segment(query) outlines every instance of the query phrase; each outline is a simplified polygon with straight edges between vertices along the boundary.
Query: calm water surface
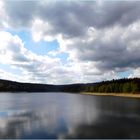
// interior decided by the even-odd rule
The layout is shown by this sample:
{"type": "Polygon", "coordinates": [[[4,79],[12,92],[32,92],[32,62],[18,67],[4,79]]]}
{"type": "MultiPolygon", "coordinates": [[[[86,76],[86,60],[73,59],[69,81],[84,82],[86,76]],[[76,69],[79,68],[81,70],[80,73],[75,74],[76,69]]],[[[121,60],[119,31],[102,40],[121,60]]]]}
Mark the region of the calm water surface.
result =
{"type": "Polygon", "coordinates": [[[140,99],[135,99],[119,97],[96,96],[84,95],[80,95],[64,93],[0,93],[0,138],[29,138],[27,139],[36,138],[97,138],[140,138],[140,99]]]}

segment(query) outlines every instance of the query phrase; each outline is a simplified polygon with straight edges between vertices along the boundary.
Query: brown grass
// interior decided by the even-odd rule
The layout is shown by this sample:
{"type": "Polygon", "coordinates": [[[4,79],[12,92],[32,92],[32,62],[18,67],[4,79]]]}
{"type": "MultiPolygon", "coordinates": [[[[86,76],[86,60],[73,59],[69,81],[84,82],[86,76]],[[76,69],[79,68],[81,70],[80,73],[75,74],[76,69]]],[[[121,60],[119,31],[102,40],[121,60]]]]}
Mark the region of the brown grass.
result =
{"type": "Polygon", "coordinates": [[[125,97],[136,98],[140,98],[140,93],[134,93],[136,94],[132,93],[99,93],[85,92],[81,92],[81,94],[91,95],[100,96],[112,96],[125,97]]]}

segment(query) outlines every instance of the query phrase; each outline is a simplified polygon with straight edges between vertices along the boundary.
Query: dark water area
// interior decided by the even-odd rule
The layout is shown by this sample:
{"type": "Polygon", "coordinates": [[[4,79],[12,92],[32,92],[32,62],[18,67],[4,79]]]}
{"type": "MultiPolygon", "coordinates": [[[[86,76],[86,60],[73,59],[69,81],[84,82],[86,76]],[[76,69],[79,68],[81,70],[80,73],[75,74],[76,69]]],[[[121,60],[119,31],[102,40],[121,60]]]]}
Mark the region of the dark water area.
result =
{"type": "Polygon", "coordinates": [[[63,93],[0,93],[0,139],[9,138],[32,139],[51,138],[55,139],[77,138],[83,138],[85,139],[90,138],[122,138],[140,138],[140,99],[116,97],[82,95],[63,93]]]}

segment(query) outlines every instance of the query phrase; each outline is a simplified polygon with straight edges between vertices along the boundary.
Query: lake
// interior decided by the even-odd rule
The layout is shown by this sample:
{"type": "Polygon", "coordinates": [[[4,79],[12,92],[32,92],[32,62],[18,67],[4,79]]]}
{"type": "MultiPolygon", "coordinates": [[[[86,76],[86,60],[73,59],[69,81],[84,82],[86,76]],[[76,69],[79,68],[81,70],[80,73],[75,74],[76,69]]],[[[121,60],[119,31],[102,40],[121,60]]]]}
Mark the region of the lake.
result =
{"type": "Polygon", "coordinates": [[[55,139],[77,138],[135,138],[140,138],[140,99],[128,98],[121,97],[101,96],[95,96],[74,94],[64,93],[0,93],[0,138],[21,138],[25,139],[26,138],[30,139],[35,138],[51,138],[55,139]]]}

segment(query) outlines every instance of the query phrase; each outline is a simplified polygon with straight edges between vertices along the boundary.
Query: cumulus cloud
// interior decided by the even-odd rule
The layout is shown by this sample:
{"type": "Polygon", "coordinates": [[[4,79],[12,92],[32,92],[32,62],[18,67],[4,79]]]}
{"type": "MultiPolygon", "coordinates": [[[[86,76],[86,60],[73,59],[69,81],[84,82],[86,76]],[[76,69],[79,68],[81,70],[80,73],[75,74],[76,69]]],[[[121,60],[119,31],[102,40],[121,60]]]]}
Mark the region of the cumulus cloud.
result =
{"type": "Polygon", "coordinates": [[[100,68],[100,69],[107,70],[118,68],[133,67],[139,67],[140,65],[139,61],[140,59],[140,48],[138,47],[140,44],[139,40],[134,36],[136,36],[140,33],[138,30],[138,28],[139,22],[124,28],[123,28],[119,26],[116,26],[112,28],[108,28],[104,30],[94,30],[93,33],[94,39],[91,41],[82,42],[82,40],[80,37],[79,41],[72,41],[75,42],[71,45],[66,47],[70,47],[68,49],[70,48],[74,50],[75,54],[74,57],[72,50],[70,52],[73,58],[71,59],[77,59],[83,61],[94,61],[96,62],[96,66],[100,68]],[[94,36],[96,33],[96,37],[94,36]]]}
{"type": "Polygon", "coordinates": [[[139,12],[140,8],[140,3],[137,1],[99,1],[101,2],[95,1],[87,1],[89,2],[83,1],[53,1],[55,2],[49,1],[43,1],[45,2],[37,1],[4,1],[4,5],[6,13],[9,19],[9,24],[10,24],[15,27],[21,27],[32,26],[32,24],[37,17],[41,19],[54,27],[50,30],[52,34],[61,33],[67,37],[71,37],[80,36],[85,32],[87,28],[92,26],[96,28],[103,28],[114,25],[115,24],[119,24],[123,26],[129,25],[136,21],[140,18],[139,12]]]}
{"type": "Polygon", "coordinates": [[[36,7],[38,2],[36,1],[4,1],[4,7],[8,18],[7,21],[8,22],[10,26],[17,28],[18,27],[23,27],[23,28],[31,25],[31,23],[34,17],[34,12],[35,12],[37,7],[36,7]]]}
{"type": "Polygon", "coordinates": [[[86,31],[90,28],[88,27],[93,27],[97,29],[102,29],[114,26],[115,25],[120,25],[123,27],[127,26],[139,20],[140,16],[139,15],[140,8],[140,4],[139,2],[125,1],[118,1],[120,2],[112,1],[105,1],[107,2],[101,1],[100,3],[96,1],[91,1],[87,2],[83,1],[77,2],[79,1],[73,1],[69,2],[59,1],[60,2],[49,3],[41,5],[41,4],[37,6],[39,6],[37,14],[37,18],[38,16],[42,22],[39,26],[43,28],[45,30],[41,30],[40,34],[42,34],[42,36],[46,36],[57,37],[55,36],[61,34],[66,38],[72,38],[84,36],[86,31]]]}
{"type": "Polygon", "coordinates": [[[129,76],[130,78],[135,77],[140,77],[140,68],[135,68],[137,69],[134,69],[132,74],[129,76]]]}
{"type": "Polygon", "coordinates": [[[1,20],[0,27],[4,27],[6,26],[14,30],[24,28],[31,32],[34,41],[37,42],[42,40],[47,41],[57,40],[59,44],[59,49],[52,52],[45,56],[37,55],[26,49],[22,40],[18,36],[14,36],[9,33],[0,32],[1,47],[0,50],[0,57],[2,61],[22,69],[24,74],[29,76],[31,80],[29,81],[43,81],[49,83],[61,83],[84,82],[90,82],[104,80],[114,78],[118,78],[117,75],[118,72],[130,70],[134,71],[134,75],[138,75],[140,64],[140,43],[139,39],[140,33],[139,29],[140,25],[140,1],[87,1],[48,1],[44,0],[42,1],[0,1],[0,12],[1,20]],[[63,52],[69,55],[66,64],[62,64],[61,60],[56,57],[49,57],[48,55],[53,53],[58,54],[63,52]],[[76,76],[80,77],[78,80],[76,76]]]}
{"type": "MultiPolygon", "coordinates": [[[[37,82],[39,82],[38,77],[43,78],[43,76],[45,80],[45,75],[46,73],[46,78],[47,76],[47,72],[52,68],[56,66],[54,65],[59,65],[59,63],[60,63],[58,59],[52,59],[46,56],[40,56],[33,53],[26,49],[22,41],[17,35],[13,36],[13,35],[7,32],[2,31],[1,33],[0,31],[0,45],[1,43],[0,52],[0,58],[1,62],[0,63],[4,64],[8,64],[22,70],[22,71],[25,76],[23,78],[23,82],[24,80],[25,77],[29,77],[28,78],[29,81],[34,81],[35,78],[37,82]],[[46,72],[43,74],[42,71],[46,72]]],[[[19,75],[19,77],[22,77],[22,76],[19,75]]],[[[46,79],[47,81],[47,77],[46,79]]]]}
{"type": "Polygon", "coordinates": [[[24,82],[33,82],[53,84],[64,84],[78,82],[77,75],[78,77],[78,72],[75,68],[74,64],[64,65],[61,63],[60,59],[56,58],[52,58],[46,55],[38,55],[26,49],[20,37],[16,35],[12,35],[11,33],[3,31],[1,31],[0,34],[0,45],[1,43],[0,52],[0,64],[4,64],[9,65],[17,69],[21,70],[20,76],[17,72],[17,74],[12,74],[9,72],[0,71],[0,77],[6,79],[7,79],[16,80],[24,82]]]}
{"type": "Polygon", "coordinates": [[[1,45],[0,49],[0,53],[1,63],[7,63],[12,64],[20,62],[24,62],[28,61],[28,57],[27,59],[23,54],[27,52],[26,51],[24,47],[24,45],[22,41],[19,37],[15,35],[16,36],[12,36],[10,33],[2,31],[0,33],[0,45],[1,45]]]}
{"type": "Polygon", "coordinates": [[[4,70],[0,69],[0,78],[3,79],[17,81],[22,81],[22,79],[24,83],[24,79],[23,79],[17,75],[15,74],[13,74],[4,70]]]}

